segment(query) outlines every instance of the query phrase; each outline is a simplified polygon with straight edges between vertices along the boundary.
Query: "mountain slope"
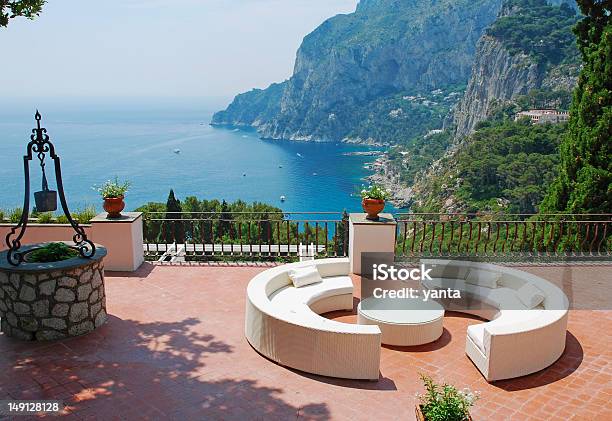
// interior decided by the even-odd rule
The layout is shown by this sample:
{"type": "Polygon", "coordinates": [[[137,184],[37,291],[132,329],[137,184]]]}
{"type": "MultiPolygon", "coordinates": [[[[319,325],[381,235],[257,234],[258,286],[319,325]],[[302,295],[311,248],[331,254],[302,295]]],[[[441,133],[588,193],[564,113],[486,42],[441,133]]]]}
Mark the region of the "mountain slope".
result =
{"type": "Polygon", "coordinates": [[[464,96],[456,109],[454,117],[458,138],[470,134],[478,122],[490,117],[495,108],[522,95],[527,95],[533,90],[543,89],[549,91],[556,91],[568,101],[580,70],[578,53],[575,43],[575,37],[571,31],[578,19],[574,10],[565,4],[558,6],[547,5],[545,0],[514,0],[506,2],[498,18],[479,41],[473,71],[464,96]]]}
{"type": "Polygon", "coordinates": [[[215,114],[212,123],[257,127],[263,137],[277,139],[316,140],[368,139],[379,142],[393,143],[407,131],[419,132],[438,127],[452,104],[452,100],[436,101],[430,92],[441,88],[442,97],[446,98],[467,82],[471,70],[476,44],[484,30],[495,18],[502,0],[362,0],[354,13],[331,18],[306,37],[298,51],[293,76],[282,84],[272,86],[266,90],[241,95],[224,111],[215,114]],[[373,125],[382,121],[391,121],[389,130],[371,132],[373,125]],[[425,99],[417,103],[405,99],[416,94],[424,94],[425,99]]]}
{"type": "Polygon", "coordinates": [[[572,28],[578,19],[574,10],[566,5],[556,6],[547,5],[545,0],[509,0],[504,3],[500,16],[480,40],[473,70],[466,92],[455,114],[457,129],[454,142],[444,155],[419,176],[414,186],[413,207],[415,211],[455,212],[483,210],[525,212],[535,212],[548,186],[557,172],[559,142],[566,129],[565,125],[533,125],[527,121],[513,122],[514,113],[523,109],[549,107],[566,109],[580,69],[580,64],[572,28]]]}

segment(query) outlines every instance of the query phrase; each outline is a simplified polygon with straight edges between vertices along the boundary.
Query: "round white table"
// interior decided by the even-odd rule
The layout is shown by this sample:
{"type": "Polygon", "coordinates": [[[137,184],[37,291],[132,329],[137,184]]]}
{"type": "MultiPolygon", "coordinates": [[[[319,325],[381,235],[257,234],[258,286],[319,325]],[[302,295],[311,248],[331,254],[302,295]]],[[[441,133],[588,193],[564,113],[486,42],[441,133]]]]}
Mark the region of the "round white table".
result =
{"type": "Polygon", "coordinates": [[[400,346],[411,346],[420,345],[436,341],[443,334],[443,325],[444,309],[440,304],[434,301],[424,301],[420,298],[406,299],[382,299],[366,298],[358,304],[358,324],[378,325],[382,333],[381,343],[389,345],[400,346]]]}

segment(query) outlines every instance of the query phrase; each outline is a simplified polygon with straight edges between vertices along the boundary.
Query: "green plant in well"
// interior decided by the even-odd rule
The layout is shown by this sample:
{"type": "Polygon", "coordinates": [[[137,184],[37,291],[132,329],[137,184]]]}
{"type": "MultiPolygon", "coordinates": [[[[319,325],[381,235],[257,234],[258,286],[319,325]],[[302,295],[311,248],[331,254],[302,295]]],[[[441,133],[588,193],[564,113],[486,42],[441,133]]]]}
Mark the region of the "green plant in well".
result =
{"type": "Polygon", "coordinates": [[[31,252],[28,256],[28,261],[34,263],[44,263],[62,261],[78,256],[78,252],[63,243],[51,243],[31,252]]]}
{"type": "Polygon", "coordinates": [[[425,386],[426,393],[419,396],[422,411],[427,421],[464,421],[469,419],[469,410],[478,398],[478,393],[474,393],[466,389],[460,391],[455,387],[451,385],[445,384],[440,385],[435,383],[431,377],[421,374],[420,376],[425,386]]]}
{"type": "Polygon", "coordinates": [[[387,200],[390,195],[388,191],[379,185],[374,184],[369,187],[361,190],[360,193],[362,199],[366,199],[387,200]]]}
{"type": "Polygon", "coordinates": [[[124,198],[125,194],[129,189],[130,183],[126,181],[121,183],[117,177],[113,180],[107,180],[102,186],[98,187],[94,186],[94,189],[99,192],[103,199],[110,198],[124,198]]]}

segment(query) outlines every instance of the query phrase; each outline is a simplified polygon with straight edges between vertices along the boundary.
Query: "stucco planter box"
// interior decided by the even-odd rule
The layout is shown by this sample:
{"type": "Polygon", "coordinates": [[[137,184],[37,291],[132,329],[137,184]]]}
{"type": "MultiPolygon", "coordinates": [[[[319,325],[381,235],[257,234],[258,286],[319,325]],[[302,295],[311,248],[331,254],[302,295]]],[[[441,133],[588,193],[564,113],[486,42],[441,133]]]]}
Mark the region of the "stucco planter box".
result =
{"type": "MultiPolygon", "coordinates": [[[[64,261],[48,263],[32,263],[24,262],[18,267],[11,266],[7,261],[7,251],[0,252],[0,319],[1,331],[8,336],[30,341],[53,340],[82,335],[90,332],[105,323],[107,318],[104,282],[104,267],[103,260],[107,253],[104,247],[96,245],[96,252],[92,258],[75,257],[64,261]]],[[[21,252],[25,253],[43,244],[35,244],[22,247],[21,252]]]]}

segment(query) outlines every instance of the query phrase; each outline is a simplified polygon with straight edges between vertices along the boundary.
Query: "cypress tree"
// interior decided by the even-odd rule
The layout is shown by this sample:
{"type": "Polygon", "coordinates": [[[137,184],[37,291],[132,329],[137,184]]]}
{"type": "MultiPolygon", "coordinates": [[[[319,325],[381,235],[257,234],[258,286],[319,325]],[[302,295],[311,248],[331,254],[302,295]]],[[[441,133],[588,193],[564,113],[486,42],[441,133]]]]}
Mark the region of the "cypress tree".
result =
{"type": "Polygon", "coordinates": [[[166,224],[167,228],[165,231],[166,235],[166,243],[173,243],[171,242],[181,243],[185,242],[184,226],[181,220],[183,215],[181,215],[182,209],[180,202],[175,196],[173,189],[171,189],[166,204],[166,219],[170,221],[166,224]]]}
{"type": "Polygon", "coordinates": [[[230,235],[232,216],[229,206],[225,200],[222,201],[219,225],[220,231],[219,236],[221,237],[224,235],[230,235]]]}
{"type": "Polygon", "coordinates": [[[595,213],[612,213],[612,158],[611,149],[612,127],[612,26],[610,22],[611,4],[606,0],[577,0],[584,17],[574,28],[584,66],[580,74],[577,87],[574,93],[570,114],[568,133],[562,140],[560,150],[560,173],[548,192],[540,208],[540,212],[595,213]]]}

